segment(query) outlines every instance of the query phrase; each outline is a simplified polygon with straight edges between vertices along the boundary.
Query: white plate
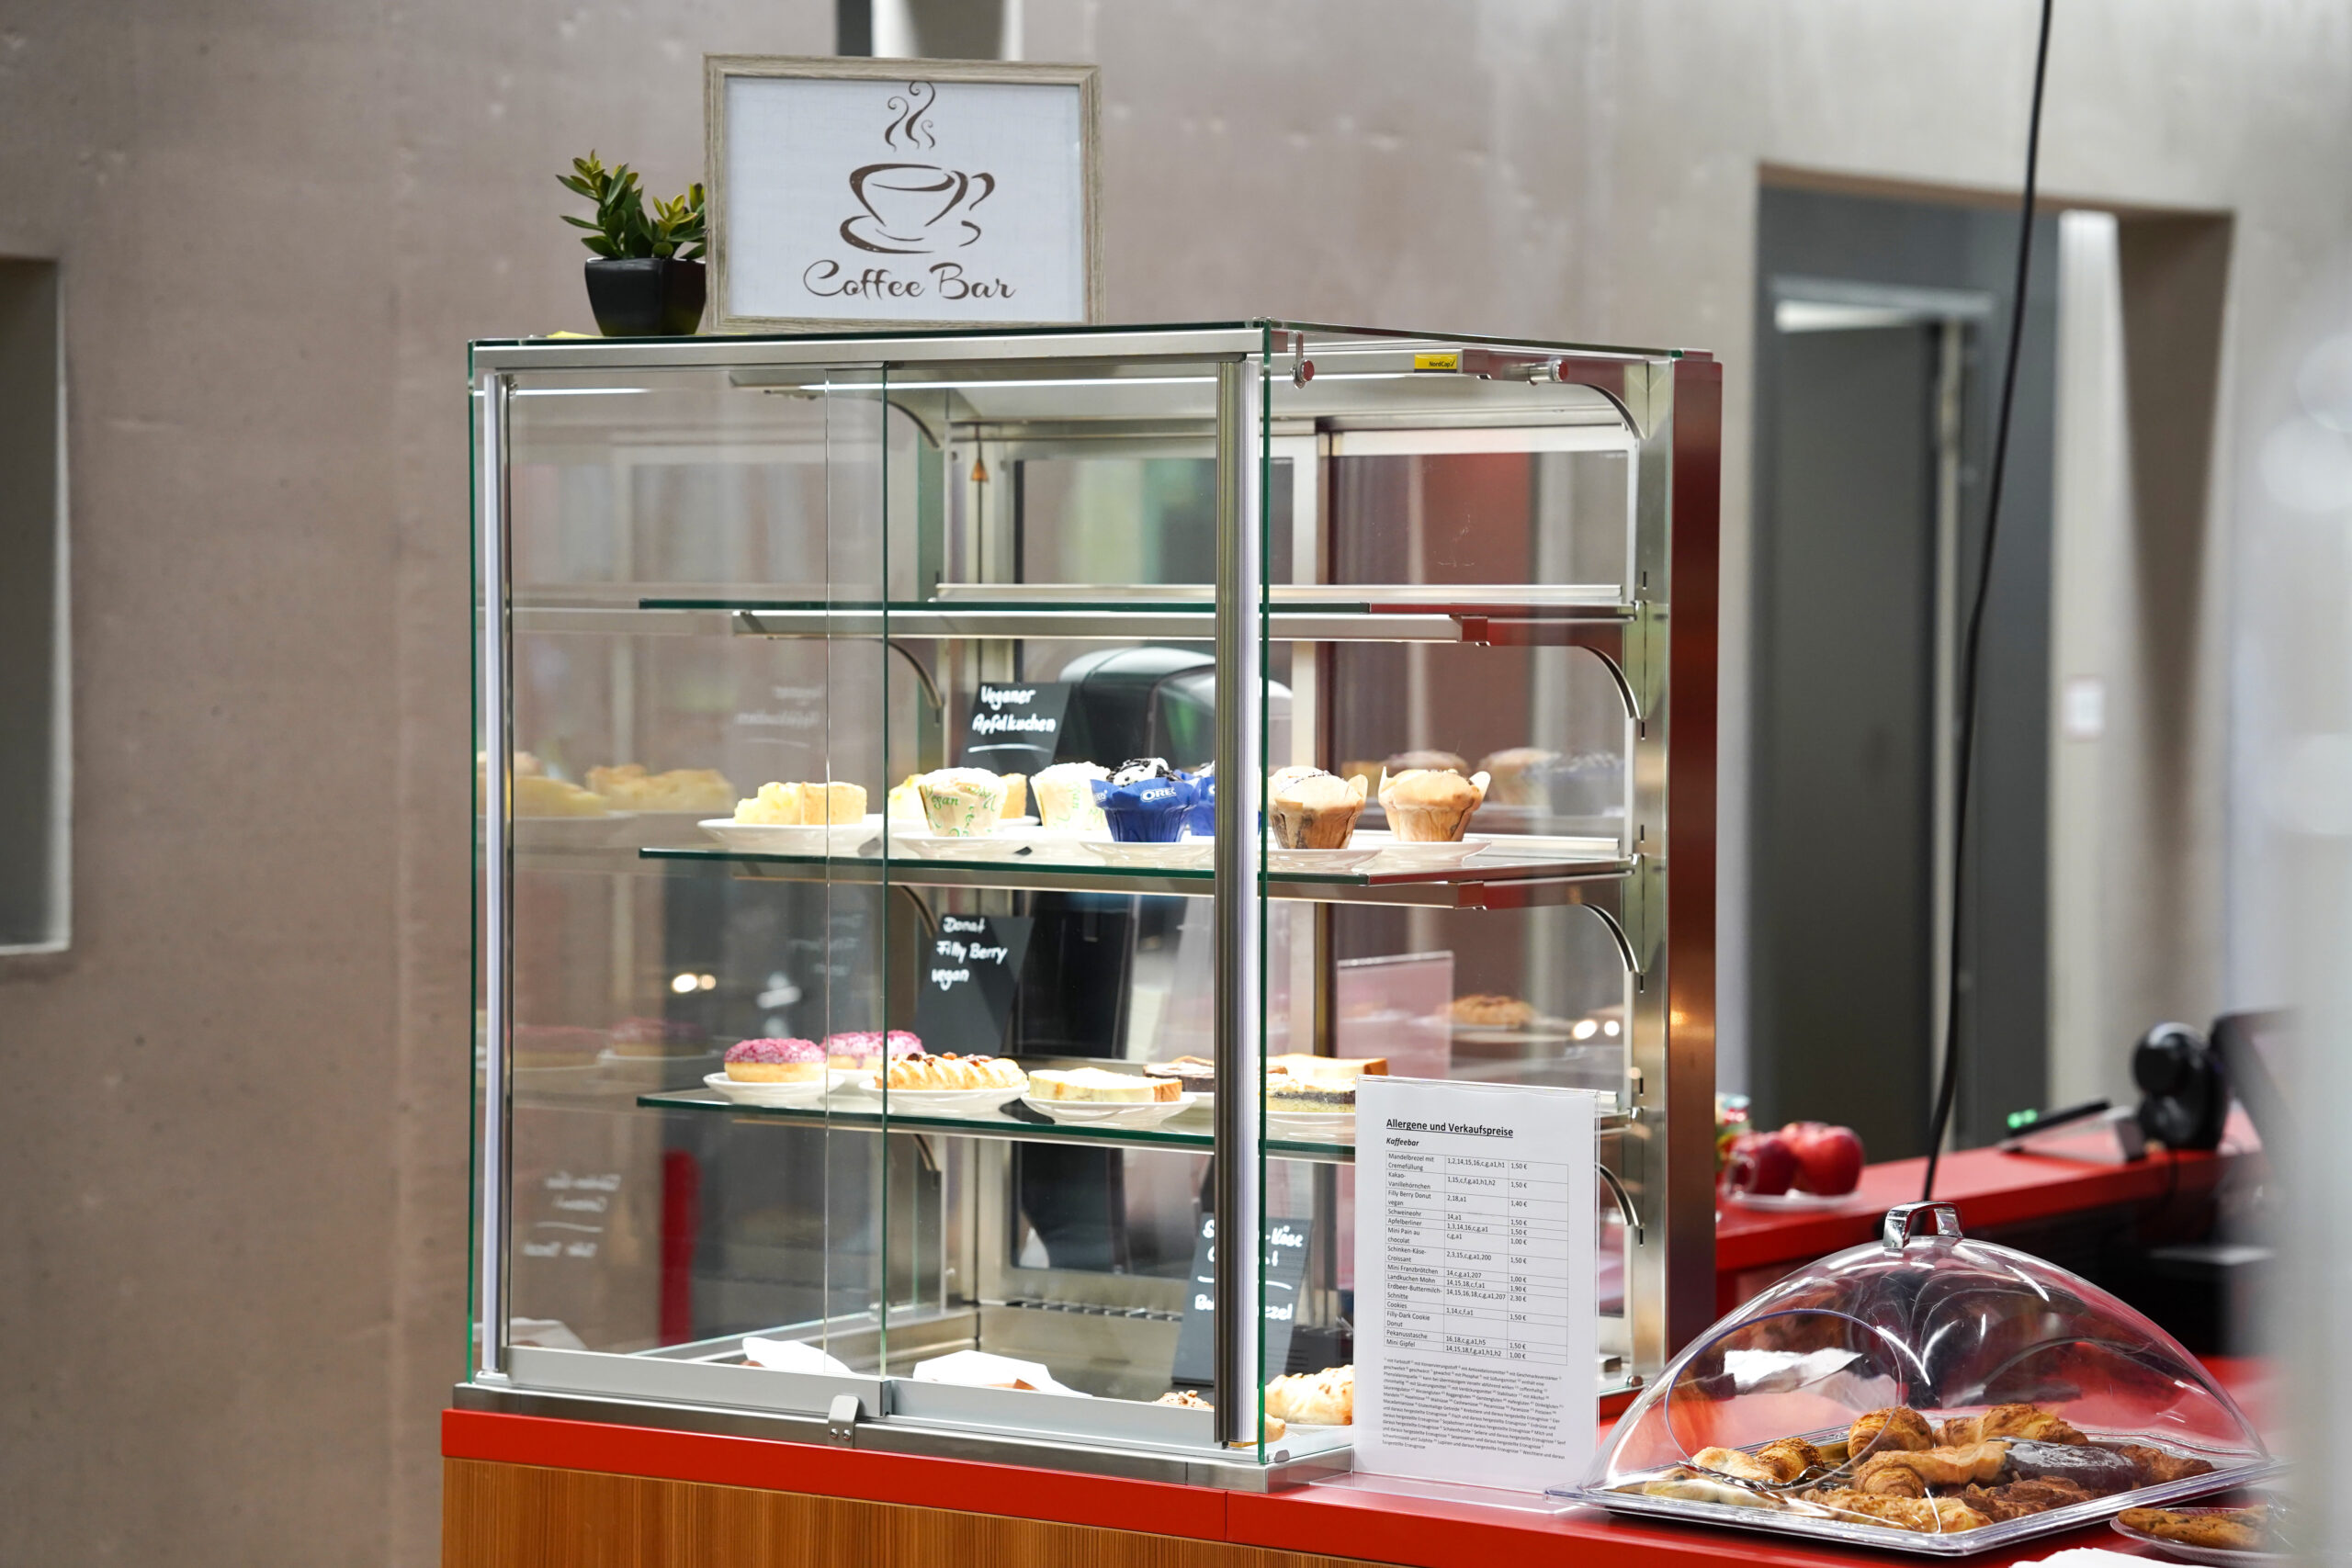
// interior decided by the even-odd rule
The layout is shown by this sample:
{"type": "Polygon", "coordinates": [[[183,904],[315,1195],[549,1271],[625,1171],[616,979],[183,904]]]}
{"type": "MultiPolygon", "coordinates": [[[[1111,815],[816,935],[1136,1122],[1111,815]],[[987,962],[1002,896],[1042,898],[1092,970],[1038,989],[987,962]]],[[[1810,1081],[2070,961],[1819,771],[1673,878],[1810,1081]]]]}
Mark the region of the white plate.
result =
{"type": "Polygon", "coordinates": [[[737,1103],[773,1108],[790,1108],[819,1105],[824,1101],[829,1085],[826,1078],[797,1082],[748,1082],[734,1080],[722,1071],[707,1075],[703,1080],[708,1088],[737,1103]]]}
{"type": "Polygon", "coordinates": [[[1381,852],[1376,848],[1353,842],[1350,847],[1333,849],[1273,847],[1268,851],[1268,867],[1272,872],[1313,874],[1339,874],[1357,869],[1374,859],[1381,852]]]}
{"type": "MultiPolygon", "coordinates": [[[[2129,1528],[2120,1517],[2110,1520],[2110,1528],[2117,1533],[2175,1560],[2216,1568],[2286,1563],[2292,1561],[2292,1553],[2281,1551],[2249,1551],[2198,1546],[2160,1538],[2129,1528]]],[[[2177,1507],[2166,1511],[2188,1513],[2225,1512],[2230,1510],[2219,1508],[2177,1507]]]]}
{"type": "Polygon", "coordinates": [[[1107,840],[1078,840],[1085,851],[1115,868],[1137,870],[1207,870],[1213,865],[1214,840],[1193,839],[1169,842],[1124,842],[1107,840]]]}
{"type": "Polygon", "coordinates": [[[1137,1128],[1153,1127],[1190,1109],[1204,1097],[1194,1094],[1182,1094],[1176,1100],[1143,1102],[1113,1102],[1057,1100],[1023,1094],[1022,1103],[1058,1122],[1072,1124],[1106,1124],[1137,1128]]]}
{"type": "Polygon", "coordinates": [[[1850,1203],[1855,1199],[1855,1192],[1835,1196],[1824,1196],[1792,1190],[1785,1194],[1769,1195],[1740,1192],[1725,1189],[1724,1195],[1730,1201],[1743,1207],[1770,1212],[1797,1213],[1836,1209],[1850,1203]]]}
{"type": "Polygon", "coordinates": [[[741,823],[729,818],[703,819],[697,826],[726,848],[754,853],[842,857],[859,853],[867,843],[879,841],[883,818],[879,814],[868,814],[857,824],[808,825],[777,825],[741,823]]]}
{"type": "Polygon", "coordinates": [[[1489,835],[1467,834],[1459,841],[1423,842],[1400,840],[1391,831],[1377,829],[1359,829],[1352,837],[1351,848],[1372,848],[1380,857],[1374,871],[1433,871],[1453,868],[1485,852],[1493,841],[1489,835]]]}
{"type": "Polygon", "coordinates": [[[892,856],[940,860],[1006,861],[1019,859],[1074,859],[1067,846],[1072,841],[1067,835],[1046,832],[1028,818],[1000,825],[995,832],[986,835],[940,835],[908,828],[894,828],[887,840],[892,856]]]}
{"type": "Polygon", "coordinates": [[[875,1083],[872,1073],[861,1074],[860,1089],[882,1100],[888,1111],[920,1116],[976,1116],[990,1114],[1026,1093],[1028,1084],[1024,1074],[1018,1086],[963,1089],[888,1089],[886,1095],[875,1083]]]}

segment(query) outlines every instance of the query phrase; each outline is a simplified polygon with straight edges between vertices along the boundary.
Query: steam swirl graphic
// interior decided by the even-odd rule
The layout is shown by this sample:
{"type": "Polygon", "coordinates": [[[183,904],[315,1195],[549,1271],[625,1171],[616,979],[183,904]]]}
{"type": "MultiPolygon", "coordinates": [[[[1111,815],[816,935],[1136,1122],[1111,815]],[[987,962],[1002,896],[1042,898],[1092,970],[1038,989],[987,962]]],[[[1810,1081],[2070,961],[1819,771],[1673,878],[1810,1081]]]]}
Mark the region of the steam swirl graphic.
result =
{"type": "Polygon", "coordinates": [[[886,143],[894,149],[936,148],[936,139],[932,133],[932,122],[924,118],[935,101],[936,89],[930,82],[909,82],[906,96],[893,95],[885,105],[894,117],[885,132],[886,143]]]}

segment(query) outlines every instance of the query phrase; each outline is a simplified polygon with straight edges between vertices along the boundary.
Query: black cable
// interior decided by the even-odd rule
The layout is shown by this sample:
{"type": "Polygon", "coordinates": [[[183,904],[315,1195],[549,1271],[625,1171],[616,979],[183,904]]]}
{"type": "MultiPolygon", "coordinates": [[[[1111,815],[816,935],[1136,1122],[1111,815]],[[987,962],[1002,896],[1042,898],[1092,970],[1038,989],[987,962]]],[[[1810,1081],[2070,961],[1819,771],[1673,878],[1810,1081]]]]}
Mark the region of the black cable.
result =
{"type": "Polygon", "coordinates": [[[1932,1200],[1940,1154],[1955,1100],[1960,1051],[1960,1010],[1968,809],[1976,723],[1976,702],[1983,625],[1989,595],[2024,325],[2034,224],[2040,138],[2053,0],[2041,0],[2009,332],[1989,483],[1987,512],[1977,577],[1960,662],[1959,731],[1955,751],[1953,878],[1944,1018],[1944,1057],[1931,1124],[1922,1201],[1932,1200]]]}

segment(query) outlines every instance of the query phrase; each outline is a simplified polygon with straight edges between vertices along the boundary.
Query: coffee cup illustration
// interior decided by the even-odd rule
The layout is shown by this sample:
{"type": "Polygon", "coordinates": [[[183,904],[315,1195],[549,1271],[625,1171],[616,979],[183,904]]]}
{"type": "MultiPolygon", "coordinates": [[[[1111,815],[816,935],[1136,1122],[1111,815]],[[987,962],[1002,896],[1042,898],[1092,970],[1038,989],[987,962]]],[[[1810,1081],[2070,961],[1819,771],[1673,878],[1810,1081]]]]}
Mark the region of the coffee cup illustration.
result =
{"type": "Polygon", "coordinates": [[[931,164],[888,162],[866,164],[851,172],[848,186],[863,210],[845,220],[840,230],[844,242],[866,250],[888,254],[921,254],[968,245],[979,238],[981,231],[967,215],[994,194],[995,181],[989,173],[967,173],[931,164]]]}

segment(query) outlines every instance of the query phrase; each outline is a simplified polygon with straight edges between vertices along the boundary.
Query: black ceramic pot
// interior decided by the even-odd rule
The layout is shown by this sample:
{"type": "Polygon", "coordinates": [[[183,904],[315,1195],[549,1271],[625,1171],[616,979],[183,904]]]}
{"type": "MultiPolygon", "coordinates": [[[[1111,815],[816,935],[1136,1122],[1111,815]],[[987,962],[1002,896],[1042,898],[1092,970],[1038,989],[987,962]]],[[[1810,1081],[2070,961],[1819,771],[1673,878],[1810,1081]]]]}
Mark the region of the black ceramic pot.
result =
{"type": "Polygon", "coordinates": [[[596,258],[586,262],[586,286],[594,319],[605,336],[690,335],[697,331],[705,308],[707,288],[704,263],[669,258],[616,259],[596,258]]]}

